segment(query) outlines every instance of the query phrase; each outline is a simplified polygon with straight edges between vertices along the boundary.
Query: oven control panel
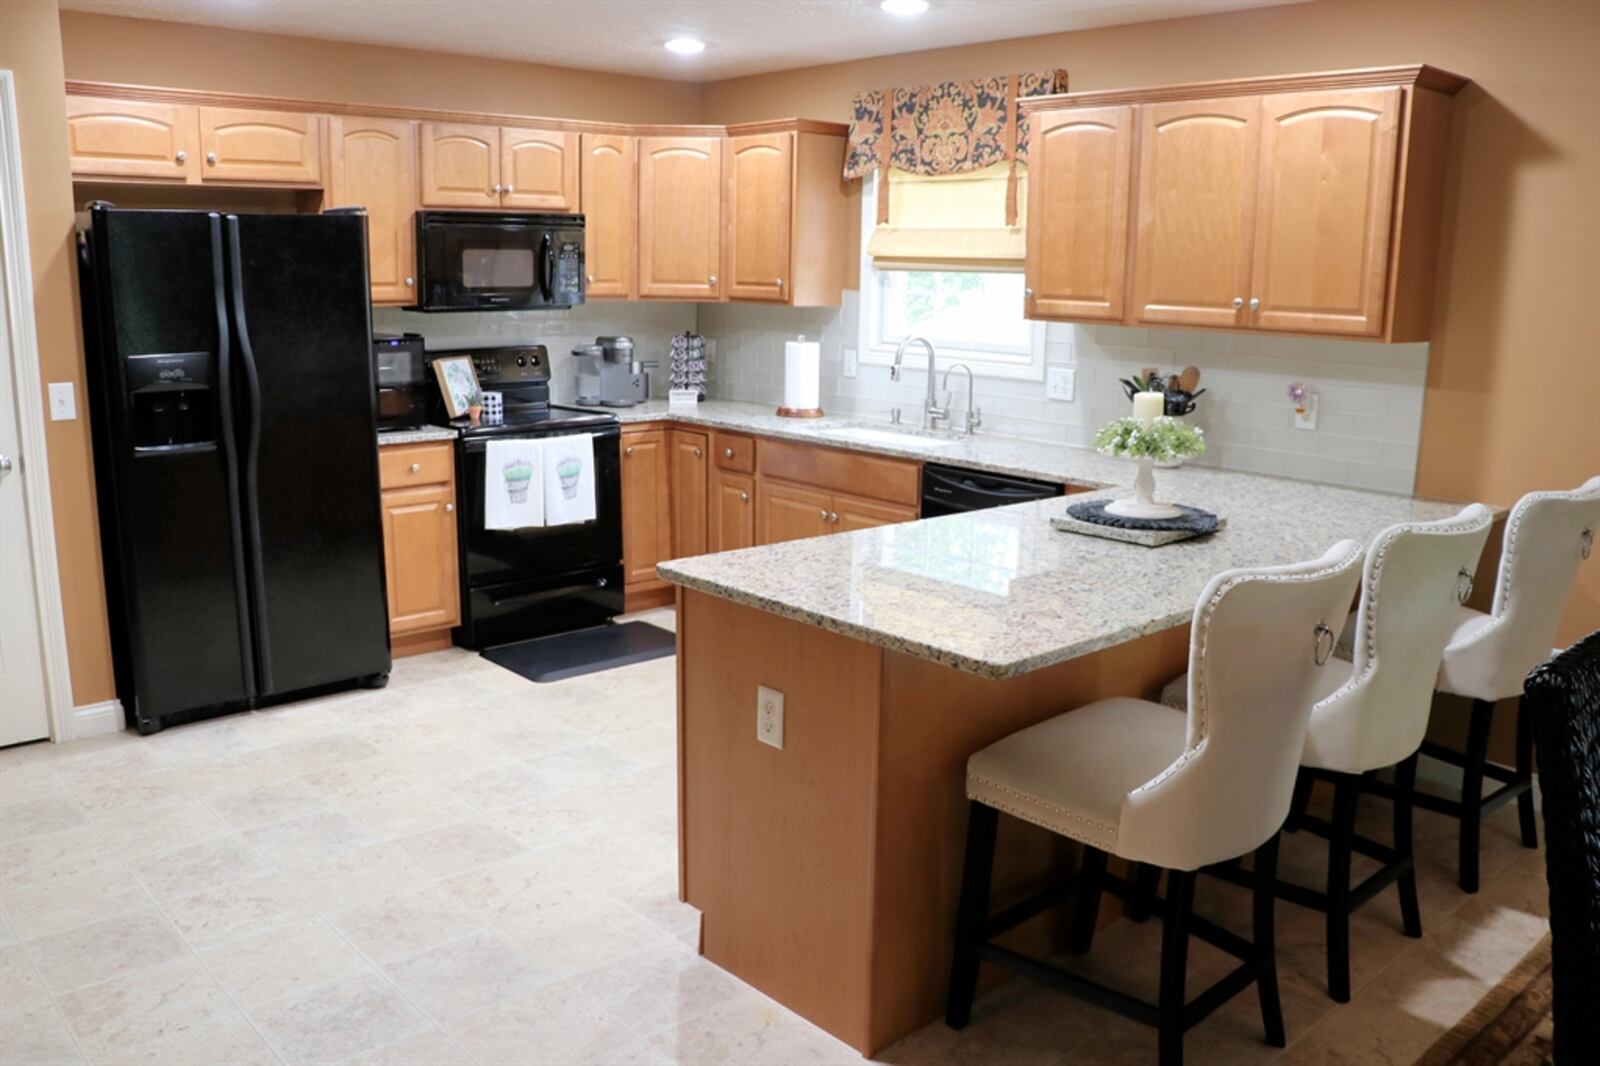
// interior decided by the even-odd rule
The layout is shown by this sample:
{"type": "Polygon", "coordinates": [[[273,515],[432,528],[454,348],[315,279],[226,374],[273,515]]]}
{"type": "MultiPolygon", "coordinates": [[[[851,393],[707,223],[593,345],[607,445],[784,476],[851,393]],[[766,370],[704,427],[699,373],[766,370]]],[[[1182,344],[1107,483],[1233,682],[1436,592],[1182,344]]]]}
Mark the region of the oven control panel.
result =
{"type": "Polygon", "coordinates": [[[494,382],[507,383],[547,381],[550,375],[547,349],[542,345],[525,346],[475,350],[464,354],[470,355],[480,384],[494,382]]]}

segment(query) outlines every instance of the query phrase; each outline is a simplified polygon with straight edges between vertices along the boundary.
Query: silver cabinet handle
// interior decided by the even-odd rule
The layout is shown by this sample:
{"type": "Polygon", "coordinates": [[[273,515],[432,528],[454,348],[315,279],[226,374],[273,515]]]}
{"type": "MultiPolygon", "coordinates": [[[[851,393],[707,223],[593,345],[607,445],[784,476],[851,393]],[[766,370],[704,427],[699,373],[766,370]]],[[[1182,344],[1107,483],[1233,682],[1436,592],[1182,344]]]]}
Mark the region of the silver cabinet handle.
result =
{"type": "Polygon", "coordinates": [[[447,513],[452,513],[454,510],[454,503],[446,503],[444,506],[444,511],[447,513]]]}
{"type": "Polygon", "coordinates": [[[215,152],[208,152],[206,158],[207,163],[214,166],[217,162],[217,156],[215,152]]]}
{"type": "Polygon", "coordinates": [[[508,183],[505,185],[504,190],[505,194],[509,195],[514,193],[514,185],[508,183]]]}
{"type": "Polygon", "coordinates": [[[409,276],[404,279],[405,286],[410,287],[414,287],[414,278],[409,276]]]}
{"type": "Polygon", "coordinates": [[[502,184],[496,183],[492,188],[492,194],[499,195],[502,191],[502,184]]]}
{"type": "Polygon", "coordinates": [[[420,463],[412,462],[409,467],[409,472],[413,474],[419,473],[422,468],[420,463]]]}
{"type": "Polygon", "coordinates": [[[179,150],[175,156],[175,161],[180,164],[186,163],[187,153],[183,150],[179,150]]]}
{"type": "Polygon", "coordinates": [[[592,274],[586,274],[586,279],[587,283],[592,285],[594,282],[594,278],[592,274]]]}
{"type": "Polygon", "coordinates": [[[1252,297],[1249,301],[1249,306],[1250,310],[1255,311],[1259,309],[1260,305],[1260,299],[1252,297]]]}
{"type": "Polygon", "coordinates": [[[702,457],[702,451],[700,447],[695,447],[693,450],[693,454],[697,459],[702,457]]]}
{"type": "Polygon", "coordinates": [[[627,457],[631,457],[634,452],[634,446],[630,446],[624,449],[624,455],[627,457]]]}
{"type": "Polygon", "coordinates": [[[0,479],[10,474],[14,466],[13,461],[10,457],[4,455],[0,455],[0,479]]]}
{"type": "Polygon", "coordinates": [[[780,277],[775,279],[775,283],[778,288],[783,288],[784,282],[783,278],[780,277]]]}
{"type": "Polygon", "coordinates": [[[1236,296],[1232,301],[1232,305],[1236,310],[1242,308],[1244,304],[1244,300],[1243,297],[1236,296]]]}
{"type": "Polygon", "coordinates": [[[828,512],[825,508],[819,511],[819,516],[824,522],[828,521],[828,512]]]}
{"type": "Polygon", "coordinates": [[[839,518],[837,512],[829,514],[829,521],[834,524],[838,524],[839,518]]]}
{"type": "Polygon", "coordinates": [[[740,492],[740,499],[742,503],[747,503],[749,500],[749,495],[745,492],[740,492]]]}
{"type": "Polygon", "coordinates": [[[1025,288],[1024,291],[1025,298],[1032,298],[1034,294],[1034,290],[1031,288],[1025,288]]]}
{"type": "Polygon", "coordinates": [[[714,274],[708,277],[708,283],[712,285],[717,284],[717,278],[714,274]]]}
{"type": "Polygon", "coordinates": [[[723,456],[726,458],[732,458],[735,453],[733,448],[729,447],[725,447],[723,450],[723,456]]]}

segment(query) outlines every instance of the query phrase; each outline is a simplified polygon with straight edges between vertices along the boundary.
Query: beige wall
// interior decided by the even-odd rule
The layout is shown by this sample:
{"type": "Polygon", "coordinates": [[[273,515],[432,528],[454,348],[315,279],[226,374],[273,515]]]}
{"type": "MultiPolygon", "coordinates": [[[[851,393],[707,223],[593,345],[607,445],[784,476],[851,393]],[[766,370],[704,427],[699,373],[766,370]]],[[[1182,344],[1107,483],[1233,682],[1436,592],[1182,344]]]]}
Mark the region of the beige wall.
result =
{"type": "Polygon", "coordinates": [[[285,96],[319,100],[617,121],[680,123],[698,121],[700,88],[694,84],[456,55],[63,11],[59,16],[68,78],[285,96]]]}
{"type": "MultiPolygon", "coordinates": [[[[1575,486],[1600,467],[1600,180],[1600,3],[1582,0],[1319,0],[1308,4],[914,53],[707,84],[703,100],[704,121],[729,122],[792,114],[847,122],[851,97],[857,90],[1060,66],[1068,70],[1071,89],[1085,90],[1426,61],[1473,79],[1456,104],[1417,487],[1421,494],[1508,504],[1532,489],[1575,486]]],[[[1600,562],[1589,562],[1565,618],[1563,641],[1600,627],[1600,562]]]]}
{"type": "Polygon", "coordinates": [[[16,87],[37,331],[43,381],[76,383],[80,418],[72,422],[45,422],[51,491],[74,700],[80,706],[114,697],[96,514],[92,464],[77,303],[73,209],[67,148],[61,47],[55,0],[0,0],[0,67],[13,71],[16,87]]]}

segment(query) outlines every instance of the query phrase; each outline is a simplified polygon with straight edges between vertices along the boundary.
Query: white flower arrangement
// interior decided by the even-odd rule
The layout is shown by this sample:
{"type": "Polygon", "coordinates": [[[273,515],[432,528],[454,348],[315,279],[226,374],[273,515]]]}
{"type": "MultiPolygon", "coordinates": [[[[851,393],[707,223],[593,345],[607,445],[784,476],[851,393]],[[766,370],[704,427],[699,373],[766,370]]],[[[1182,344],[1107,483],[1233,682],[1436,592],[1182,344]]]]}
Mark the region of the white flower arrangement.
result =
{"type": "Polygon", "coordinates": [[[1149,460],[1160,463],[1204,453],[1205,445],[1202,430],[1168,416],[1159,416],[1147,422],[1131,416],[1126,416],[1108,423],[1098,431],[1094,443],[1096,450],[1105,455],[1149,460]]]}

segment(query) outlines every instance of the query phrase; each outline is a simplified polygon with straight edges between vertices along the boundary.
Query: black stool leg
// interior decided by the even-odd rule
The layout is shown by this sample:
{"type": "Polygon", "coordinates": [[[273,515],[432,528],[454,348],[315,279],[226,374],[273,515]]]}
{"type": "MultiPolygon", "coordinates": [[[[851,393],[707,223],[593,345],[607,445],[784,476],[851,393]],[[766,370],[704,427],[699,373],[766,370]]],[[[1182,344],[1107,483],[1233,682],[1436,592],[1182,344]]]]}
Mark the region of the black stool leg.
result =
{"type": "Polygon", "coordinates": [[[1266,1043],[1275,1047],[1286,1047],[1286,1039],[1278,987],[1275,959],[1275,885],[1280,835],[1276,833],[1256,851],[1254,863],[1255,882],[1253,892],[1253,938],[1260,965],[1257,976],[1258,995],[1262,1013],[1266,1043]]]}
{"type": "Polygon", "coordinates": [[[1195,874],[1191,871],[1171,870],[1168,877],[1167,904],[1163,931],[1161,965],[1159,981],[1159,1066],[1181,1066],[1183,1047],[1188,935],[1189,920],[1192,910],[1195,874]]]}
{"type": "MultiPolygon", "coordinates": [[[[1393,830],[1394,849],[1398,858],[1413,861],[1413,799],[1418,760],[1418,755],[1414,754],[1396,766],[1394,779],[1393,830]]],[[[1408,867],[1400,876],[1397,884],[1404,932],[1407,936],[1419,938],[1422,934],[1414,864],[1408,867]]]]}
{"type": "Polygon", "coordinates": [[[1301,827],[1308,808],[1314,779],[1305,769],[1301,767],[1295,782],[1289,817],[1284,827],[1287,831],[1297,832],[1301,827]]]}
{"type": "Polygon", "coordinates": [[[1135,892],[1126,907],[1127,918],[1137,923],[1142,923],[1148,918],[1152,910],[1150,903],[1155,898],[1161,873],[1161,868],[1145,863],[1139,863],[1134,873],[1134,882],[1135,892]]]}
{"type": "Polygon", "coordinates": [[[1326,929],[1329,995],[1337,1002],[1344,1003],[1350,1000],[1349,975],[1349,946],[1350,886],[1352,842],[1358,795],[1358,779],[1349,775],[1339,775],[1335,782],[1335,798],[1331,825],[1327,887],[1326,929]]]}
{"type": "Polygon", "coordinates": [[[1531,780],[1533,764],[1533,740],[1530,717],[1520,705],[1517,709],[1515,765],[1517,781],[1529,783],[1529,787],[1517,797],[1522,845],[1527,848],[1537,848],[1536,818],[1531,780]]]}
{"type": "Polygon", "coordinates": [[[987,913],[998,816],[996,810],[975,801],[970,804],[969,825],[961,894],[959,903],[956,936],[946,1017],[947,1025],[955,1029],[962,1029],[970,1019],[979,971],[978,950],[987,913]]]}
{"type": "Polygon", "coordinates": [[[1075,954],[1085,954],[1090,950],[1095,930],[1108,856],[1104,851],[1085,846],[1080,871],[1081,879],[1076,898],[1069,945],[1069,950],[1075,954]]]}
{"type": "Polygon", "coordinates": [[[1479,855],[1484,769],[1494,706],[1492,701],[1476,700],[1473,704],[1464,759],[1458,861],[1458,878],[1461,889],[1468,893],[1477,893],[1479,886],[1479,855]]]}

